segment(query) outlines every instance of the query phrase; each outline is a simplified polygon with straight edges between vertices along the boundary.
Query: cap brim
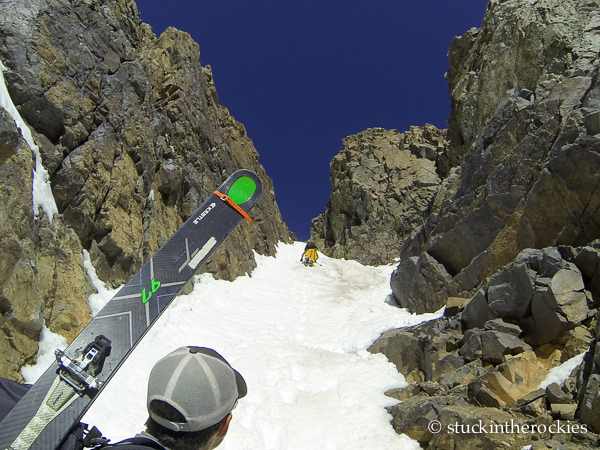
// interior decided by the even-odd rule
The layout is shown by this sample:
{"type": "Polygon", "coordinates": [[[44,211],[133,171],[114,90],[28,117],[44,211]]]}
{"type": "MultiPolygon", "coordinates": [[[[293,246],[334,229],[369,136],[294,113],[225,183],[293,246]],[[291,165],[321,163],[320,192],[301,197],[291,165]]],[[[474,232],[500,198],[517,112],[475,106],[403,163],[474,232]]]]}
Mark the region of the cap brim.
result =
{"type": "Polygon", "coordinates": [[[242,398],[246,396],[247,394],[247,385],[244,379],[238,371],[232,368],[234,372],[236,378],[236,382],[238,391],[238,398],[242,398]]]}

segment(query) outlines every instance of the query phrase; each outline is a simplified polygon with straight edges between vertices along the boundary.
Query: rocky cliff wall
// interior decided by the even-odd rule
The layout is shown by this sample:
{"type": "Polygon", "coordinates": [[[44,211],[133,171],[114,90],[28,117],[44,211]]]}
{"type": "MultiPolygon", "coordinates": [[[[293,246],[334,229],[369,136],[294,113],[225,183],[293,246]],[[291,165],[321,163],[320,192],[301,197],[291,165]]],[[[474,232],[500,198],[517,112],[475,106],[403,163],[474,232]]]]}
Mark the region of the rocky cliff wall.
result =
{"type": "Polygon", "coordinates": [[[275,201],[272,182],[258,161],[258,155],[244,127],[220,105],[210,68],[199,65],[199,45],[186,33],[170,28],[157,38],[148,25],[142,23],[133,0],[3,0],[0,21],[0,59],[7,68],[4,74],[10,97],[32,133],[49,176],[58,214],[50,218],[32,208],[32,170],[35,164],[33,153],[15,126],[14,120],[0,108],[0,330],[0,375],[19,379],[19,366],[34,362],[38,336],[43,324],[71,340],[89,320],[88,295],[94,291],[82,263],[82,250],[87,250],[100,278],[113,286],[124,283],[230,173],[239,168],[253,169],[264,182],[264,194],[252,213],[255,222],[242,224],[203,269],[227,280],[254,269],[253,251],[273,255],[276,242],[292,240],[275,201]]]}
{"type": "Polygon", "coordinates": [[[388,331],[370,350],[385,353],[413,383],[405,390],[389,393],[404,402],[390,409],[397,432],[405,432],[428,448],[520,447],[533,441],[514,431],[493,435],[432,434],[426,426],[429,421],[439,420],[444,431],[450,424],[472,425],[483,419],[487,423],[525,423],[544,428],[535,439],[546,448],[597,448],[600,429],[599,298],[598,272],[600,228],[600,77],[600,1],[521,0],[491,0],[481,26],[452,41],[448,79],[453,106],[449,120],[447,160],[437,168],[441,179],[460,167],[457,189],[402,246],[401,262],[390,280],[397,303],[415,312],[434,311],[445,306],[445,318],[414,328],[388,331]],[[565,382],[538,388],[546,372],[576,355],[584,356],[565,382]],[[562,434],[549,432],[549,426],[559,420],[578,424],[577,430],[562,434]]]}
{"type": "Polygon", "coordinates": [[[364,264],[379,265],[393,262],[398,258],[400,249],[405,240],[424,224],[427,217],[437,209],[452,190],[457,177],[451,177],[443,184],[437,172],[438,161],[444,161],[447,149],[446,132],[428,124],[423,127],[414,127],[403,133],[396,130],[370,129],[344,139],[342,151],[332,159],[330,176],[332,187],[331,196],[324,212],[311,222],[311,238],[326,255],[338,258],[354,259],[364,264]]]}
{"type": "MultiPolygon", "coordinates": [[[[561,245],[584,246],[600,237],[600,193],[598,186],[600,171],[598,109],[600,91],[598,78],[600,35],[598,2],[520,1],[490,2],[481,28],[453,41],[450,51],[451,68],[448,78],[453,104],[449,123],[450,153],[461,158],[461,178],[458,190],[403,248],[401,258],[408,265],[414,265],[421,274],[432,269],[446,279],[440,286],[449,293],[471,295],[495,272],[510,262],[524,249],[561,245]],[[442,265],[433,269],[433,261],[442,265]]],[[[393,282],[399,303],[405,306],[412,302],[399,288],[407,282],[397,273],[393,282]]],[[[432,308],[443,306],[445,300],[442,294],[432,308]]],[[[419,311],[422,300],[417,300],[413,306],[419,311]]],[[[409,296],[415,299],[421,296],[415,292],[409,296]]],[[[420,274],[412,279],[419,284],[420,274]]]]}
{"type": "MultiPolygon", "coordinates": [[[[596,72],[598,63],[598,5],[595,1],[521,0],[491,0],[488,5],[481,29],[473,29],[452,41],[448,54],[450,65],[447,77],[453,107],[448,121],[451,153],[457,165],[464,154],[476,152],[474,143],[484,135],[484,130],[508,91],[520,92],[524,90],[534,92],[540,84],[552,80],[574,79],[590,76],[596,72]]],[[[561,112],[565,113],[571,105],[567,105],[561,112]]]]}

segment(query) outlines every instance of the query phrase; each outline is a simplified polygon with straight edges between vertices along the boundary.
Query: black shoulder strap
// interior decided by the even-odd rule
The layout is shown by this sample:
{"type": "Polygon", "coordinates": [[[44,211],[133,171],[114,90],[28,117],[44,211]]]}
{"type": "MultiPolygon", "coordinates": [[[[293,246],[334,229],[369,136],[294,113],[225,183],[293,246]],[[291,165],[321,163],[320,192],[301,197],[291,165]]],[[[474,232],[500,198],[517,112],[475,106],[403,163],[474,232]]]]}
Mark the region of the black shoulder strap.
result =
{"type": "Polygon", "coordinates": [[[157,442],[142,436],[136,436],[136,437],[107,446],[107,448],[115,447],[119,450],[146,450],[150,449],[159,450],[165,450],[165,448],[157,442]]]}
{"type": "Polygon", "coordinates": [[[112,446],[109,446],[105,447],[106,449],[113,448],[121,450],[151,450],[155,449],[164,450],[164,447],[153,447],[146,445],[139,445],[128,443],[124,443],[126,444],[120,444],[112,446]]]}

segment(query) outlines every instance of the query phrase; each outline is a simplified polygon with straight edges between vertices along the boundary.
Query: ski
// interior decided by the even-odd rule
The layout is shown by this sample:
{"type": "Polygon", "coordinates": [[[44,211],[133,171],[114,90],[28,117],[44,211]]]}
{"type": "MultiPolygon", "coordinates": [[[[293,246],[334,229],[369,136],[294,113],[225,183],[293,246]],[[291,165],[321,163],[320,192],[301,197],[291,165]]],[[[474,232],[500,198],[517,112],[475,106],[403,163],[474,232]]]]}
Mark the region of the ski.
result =
{"type": "Polygon", "coordinates": [[[40,449],[46,450],[59,448],[72,429],[77,425],[94,400],[163,311],[239,223],[244,220],[251,220],[248,213],[262,195],[262,183],[256,174],[247,170],[237,170],[206,201],[114,296],[65,350],[56,352],[56,365],[49,367],[0,424],[0,450],[40,449]]]}

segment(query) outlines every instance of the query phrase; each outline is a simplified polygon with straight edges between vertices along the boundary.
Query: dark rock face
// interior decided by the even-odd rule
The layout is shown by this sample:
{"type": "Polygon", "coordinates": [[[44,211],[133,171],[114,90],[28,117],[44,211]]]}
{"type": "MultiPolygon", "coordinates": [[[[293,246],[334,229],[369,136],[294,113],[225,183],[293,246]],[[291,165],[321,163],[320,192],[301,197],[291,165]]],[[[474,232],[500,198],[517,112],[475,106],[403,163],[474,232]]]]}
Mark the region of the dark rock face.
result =
{"type": "Polygon", "coordinates": [[[18,379],[18,368],[35,359],[37,336],[44,320],[51,330],[72,338],[90,319],[86,299],[93,290],[82,264],[82,250],[87,249],[100,278],[115,286],[124,282],[154,253],[228,175],[239,168],[253,169],[263,181],[265,193],[253,211],[253,223],[242,223],[204,268],[221,278],[231,279],[254,269],[253,249],[262,254],[274,254],[276,242],[292,240],[275,203],[272,183],[258,161],[258,155],[244,129],[219,103],[210,68],[199,65],[199,46],[186,34],[170,27],[158,39],[147,25],[141,22],[135,3],[123,0],[85,1],[36,0],[11,2],[0,22],[0,59],[7,69],[4,75],[10,97],[32,133],[49,176],[59,215],[49,218],[33,211],[31,195],[33,155],[9,116],[0,110],[0,172],[0,245],[3,254],[0,266],[0,306],[3,316],[1,328],[4,334],[0,375],[18,379]]]}
{"type": "Polygon", "coordinates": [[[533,345],[539,346],[550,342],[587,319],[590,313],[590,306],[595,306],[590,292],[586,290],[580,269],[574,264],[563,260],[556,247],[542,250],[525,250],[510,264],[490,278],[486,286],[466,305],[462,318],[464,328],[481,328],[489,319],[500,318],[510,323],[518,324],[524,332],[525,340],[533,345]]]}
{"type": "MultiPolygon", "coordinates": [[[[521,110],[516,120],[509,119],[484,151],[482,141],[475,155],[463,163],[461,185],[452,200],[447,202],[413,240],[405,245],[401,256],[402,260],[426,252],[442,265],[462,291],[472,292],[493,273],[506,264],[522,250],[561,244],[581,246],[600,236],[598,210],[591,206],[600,201],[596,188],[600,164],[599,154],[588,145],[597,139],[588,135],[585,127],[571,128],[572,120],[566,119],[566,128],[559,123],[559,108],[573,109],[575,105],[565,105],[554,99],[555,94],[540,89],[532,105],[521,110]],[[531,126],[537,121],[543,125],[537,129],[531,126]],[[522,137],[519,143],[514,142],[517,137],[522,137]]],[[[591,87],[591,79],[586,79],[587,88],[591,87]]],[[[509,103],[517,99],[511,93],[509,103]]],[[[585,101],[585,97],[579,97],[578,102],[585,101]]],[[[575,110],[570,115],[581,114],[575,110]]]]}
{"type": "Polygon", "coordinates": [[[393,273],[391,279],[391,285],[396,301],[400,307],[409,308],[413,312],[419,314],[440,309],[441,305],[445,305],[448,299],[458,294],[460,290],[442,265],[428,254],[424,253],[419,256],[411,257],[403,261],[393,273]]]}
{"type": "MultiPolygon", "coordinates": [[[[451,159],[458,163],[463,155],[472,152],[473,144],[484,136],[492,117],[496,116],[507,91],[513,91],[520,94],[518,102],[524,105],[543,83],[553,80],[564,85],[563,95],[556,98],[560,103],[575,104],[581,97],[581,93],[570,92],[574,84],[578,85],[581,77],[594,76],[598,63],[597,2],[546,0],[539,2],[527,0],[490,1],[481,28],[471,30],[461,37],[453,39],[449,51],[450,68],[446,76],[449,84],[453,107],[448,121],[451,159]],[[566,100],[569,96],[575,97],[570,101],[566,100]]],[[[566,119],[571,111],[568,107],[561,109],[560,119],[566,119]]]]}

